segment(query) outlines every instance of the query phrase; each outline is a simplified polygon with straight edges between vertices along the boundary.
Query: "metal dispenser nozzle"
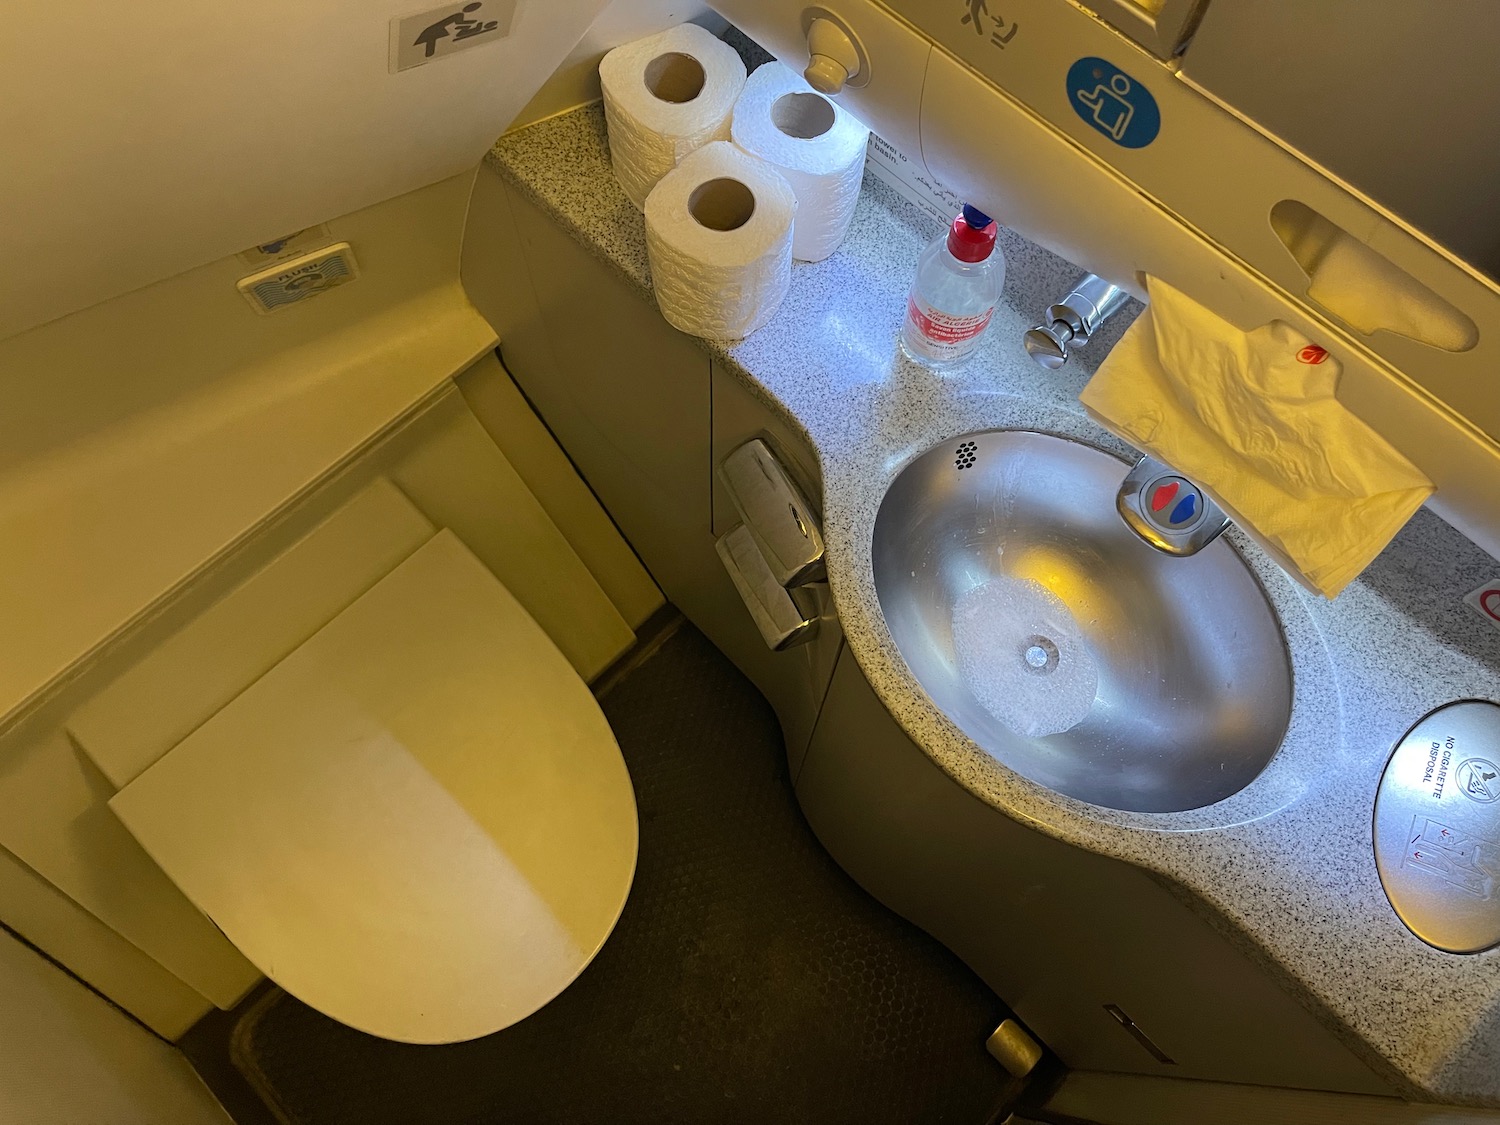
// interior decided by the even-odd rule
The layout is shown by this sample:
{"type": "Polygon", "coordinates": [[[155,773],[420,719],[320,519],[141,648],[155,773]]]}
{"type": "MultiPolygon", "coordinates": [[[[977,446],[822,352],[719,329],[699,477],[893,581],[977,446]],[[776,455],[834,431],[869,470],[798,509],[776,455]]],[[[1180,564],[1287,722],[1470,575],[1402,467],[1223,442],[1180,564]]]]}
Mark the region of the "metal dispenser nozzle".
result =
{"type": "Polygon", "coordinates": [[[1059,369],[1069,359],[1070,347],[1082,346],[1098,330],[1111,315],[1126,304],[1130,295],[1119,287],[1095,275],[1089,274],[1083,277],[1062,301],[1047,308],[1043,322],[1024,333],[1023,344],[1028,354],[1040,365],[1049,370],[1059,369]]]}

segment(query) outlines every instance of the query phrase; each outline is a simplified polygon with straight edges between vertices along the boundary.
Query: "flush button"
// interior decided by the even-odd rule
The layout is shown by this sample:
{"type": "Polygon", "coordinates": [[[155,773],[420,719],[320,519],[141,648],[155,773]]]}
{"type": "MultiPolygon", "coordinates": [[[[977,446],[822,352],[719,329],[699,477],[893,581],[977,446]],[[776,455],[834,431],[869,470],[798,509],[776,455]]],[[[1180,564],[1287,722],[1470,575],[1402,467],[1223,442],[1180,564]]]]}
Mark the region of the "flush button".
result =
{"type": "Polygon", "coordinates": [[[1440,949],[1455,953],[1476,953],[1500,944],[1500,793],[1500,706],[1486,701],[1463,701],[1442,707],[1422,719],[1396,746],[1381,781],[1375,806],[1374,843],[1376,863],[1384,889],[1398,916],[1417,937],[1440,949]]]}

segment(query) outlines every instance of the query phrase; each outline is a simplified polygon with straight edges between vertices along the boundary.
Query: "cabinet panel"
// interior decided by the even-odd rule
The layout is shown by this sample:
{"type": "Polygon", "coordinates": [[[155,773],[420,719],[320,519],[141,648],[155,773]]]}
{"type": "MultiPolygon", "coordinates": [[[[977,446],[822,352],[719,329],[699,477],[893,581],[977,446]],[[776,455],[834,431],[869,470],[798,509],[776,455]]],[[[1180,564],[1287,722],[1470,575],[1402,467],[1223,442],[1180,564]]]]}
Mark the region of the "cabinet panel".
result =
{"type": "MultiPolygon", "coordinates": [[[[817,632],[810,641],[780,653],[771,653],[762,645],[741,655],[739,664],[776,705],[785,729],[790,769],[794,779],[802,765],[803,755],[842,645],[842,632],[826,586],[817,586],[816,597],[821,613],[817,632]]],[[[816,458],[805,438],[790,424],[754,396],[739,380],[716,361],[713,366],[713,459],[715,467],[744,442],[762,437],[821,518],[822,486],[816,458]]],[[[713,535],[722,535],[741,521],[716,471],[712,483],[713,535]]]]}
{"type": "Polygon", "coordinates": [[[766,647],[714,549],[716,531],[727,530],[725,496],[714,514],[714,459],[755,435],[771,433],[811,498],[819,494],[815,460],[804,442],[726,371],[711,372],[710,358],[698,342],[668,326],[654,306],[529,201],[494,180],[487,184],[483,207],[508,209],[512,233],[493,217],[471,219],[471,230],[484,223],[490,250],[472,240],[467,252],[466,277],[486,280],[472,289],[482,312],[501,328],[504,363],[669,598],[766,696],[780,716],[793,770],[799,765],[842,639],[826,588],[819,593],[823,613],[816,641],[778,654],[766,647]],[[507,262],[530,278],[529,288],[512,273],[501,278],[494,263],[507,262]]]}
{"type": "Polygon", "coordinates": [[[653,573],[663,561],[661,552],[685,548],[684,535],[710,533],[709,358],[695,342],[670,327],[608,267],[594,258],[534,205],[511,192],[508,199],[536,314],[510,312],[500,350],[508,369],[653,573]]]}
{"type": "Polygon", "coordinates": [[[905,737],[847,652],[840,661],[797,786],[799,801],[821,841],[848,872],[884,903],[925,928],[966,960],[1070,1067],[1281,1086],[1389,1094],[1389,1089],[1326,1029],[1207,924],[1144,872],[1027,829],[963,790],[905,737]],[[1125,1011],[1173,1063],[1161,1063],[1106,1010],[1108,1004],[1125,1011]]]}
{"type": "Polygon", "coordinates": [[[176,1040],[213,1007],[210,1002],[7,851],[0,849],[0,919],[12,930],[167,1040],[176,1040]]]}
{"type": "Polygon", "coordinates": [[[638,559],[497,359],[492,354],[471,367],[456,381],[470,409],[615,606],[628,625],[636,629],[662,606],[664,598],[638,559]]]}
{"type": "Polygon", "coordinates": [[[1045,1115],[1055,1120],[1090,1122],[1094,1125],[1497,1125],[1500,1115],[1492,1111],[1409,1102],[1392,1098],[1333,1092],[1280,1089],[1143,1076],[1074,1071],[1066,1076],[1060,1088],[1045,1102],[1045,1115]]]}
{"type": "Polygon", "coordinates": [[[1104,20],[1130,37],[1160,59],[1170,59],[1179,52],[1191,34],[1196,22],[1208,0],[1098,0],[1091,7],[1104,20]]]}
{"type": "Polygon", "coordinates": [[[1450,0],[1417,6],[1395,0],[1322,0],[1301,4],[1210,3],[1183,62],[1184,77],[1436,239],[1491,278],[1500,278],[1500,215],[1493,206],[1493,186],[1500,177],[1500,90],[1495,83],[1494,46],[1500,31],[1500,7],[1491,0],[1450,0]]]}

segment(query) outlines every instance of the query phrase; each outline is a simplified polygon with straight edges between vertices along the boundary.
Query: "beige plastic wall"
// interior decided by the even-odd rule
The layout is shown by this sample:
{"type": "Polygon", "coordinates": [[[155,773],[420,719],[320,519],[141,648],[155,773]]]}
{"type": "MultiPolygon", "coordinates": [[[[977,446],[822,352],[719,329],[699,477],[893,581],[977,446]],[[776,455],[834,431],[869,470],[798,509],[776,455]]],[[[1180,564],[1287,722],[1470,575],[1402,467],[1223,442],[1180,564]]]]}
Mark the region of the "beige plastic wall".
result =
{"type": "MultiPolygon", "coordinates": [[[[0,508],[0,616],[7,642],[0,656],[0,773],[8,815],[0,850],[0,919],[168,1039],[177,1037],[219,997],[238,991],[212,966],[228,963],[192,933],[201,922],[114,821],[104,804],[110,788],[58,726],[178,604],[278,514],[372,450],[442,398],[454,424],[405,459],[401,484],[439,523],[456,528],[525,602],[525,580],[507,570],[504,488],[528,492],[526,509],[607,595],[546,606],[590,676],[617,651],[589,640],[605,617],[635,627],[662,604],[661,593],[491,354],[497,335],[467,297],[458,274],[474,169],[482,152],[585,30],[604,0],[520,4],[517,26],[533,33],[524,67],[492,45],[398,76],[386,70],[387,5],[269,3],[184,24],[182,1],[105,14],[90,1],[69,11],[69,36],[32,36],[32,50],[10,55],[39,9],[0,48],[0,150],[27,154],[0,174],[0,508]],[[356,281],[265,317],[236,291],[249,245],[321,219],[329,242],[348,241],[361,270],[356,281]],[[278,116],[246,93],[246,83],[281,83],[321,65],[321,76],[278,116]]],[[[611,45],[705,11],[702,3],[616,1],[548,90],[559,109],[588,98],[594,61],[611,45]]]]}
{"type": "MultiPolygon", "coordinates": [[[[395,197],[470,169],[585,32],[606,0],[520,0],[507,36],[397,74],[390,71],[390,21],[425,10],[410,0],[269,0],[206,7],[194,0],[165,0],[123,5],[104,0],[75,0],[67,5],[7,4],[5,34],[0,40],[0,326],[0,338],[314,224],[395,197]]],[[[481,15],[499,14],[502,0],[489,0],[481,15]]]]}
{"type": "Polygon", "coordinates": [[[613,0],[599,14],[582,38],[513,121],[510,128],[514,130],[548,117],[565,112],[601,97],[598,75],[598,65],[604,54],[613,47],[684,22],[695,22],[718,35],[728,22],[699,0],[613,0]]]}
{"type": "Polygon", "coordinates": [[[233,1125],[230,1118],[207,1090],[182,1055],[6,933],[0,931],[0,1125],[233,1125]]]}
{"type": "Polygon", "coordinates": [[[0,341],[0,534],[12,548],[0,555],[0,614],[9,641],[0,657],[0,778],[8,795],[0,873],[0,918],[167,1038],[181,1034],[209,1005],[182,977],[183,965],[208,965],[216,933],[159,874],[142,883],[150,864],[103,806],[109,790],[59,731],[39,741],[28,733],[45,704],[88,675],[111,640],[154,616],[161,601],[241,540],[257,525],[494,346],[494,332],[469,304],[456,275],[472,173],[466,173],[329,222],[329,239],[349,241],[363,269],[358,280],[267,317],[256,314],[235,289],[244,266],[231,256],[0,341]],[[183,942],[195,923],[202,937],[183,942]]]}
{"type": "Polygon", "coordinates": [[[472,173],[466,173],[330,222],[330,237],[348,241],[362,266],[359,279],[266,317],[256,313],[234,287],[244,268],[231,256],[0,342],[0,540],[11,546],[0,558],[0,612],[8,642],[0,658],[0,717],[10,714],[261,519],[494,344],[494,331],[472,308],[458,281],[457,266],[472,173]]]}
{"type": "Polygon", "coordinates": [[[0,342],[0,534],[12,548],[0,555],[0,615],[9,642],[0,654],[0,775],[9,798],[0,868],[0,918],[167,1038],[181,1034],[209,1005],[205,997],[163,967],[161,951],[142,949],[141,934],[158,935],[174,948],[194,920],[210,942],[217,933],[159,876],[152,887],[119,875],[144,860],[102,804],[108,791],[58,731],[40,742],[26,734],[30,715],[96,661],[99,650],[263,519],[493,345],[494,333],[469,305],[456,276],[471,175],[465,174],[329,222],[329,237],[350,241],[364,268],[359,280],[270,316],[257,315],[234,288],[245,268],[233,256],[100,304],[0,342]],[[187,922],[186,929],[165,924],[162,903],[187,922]]]}

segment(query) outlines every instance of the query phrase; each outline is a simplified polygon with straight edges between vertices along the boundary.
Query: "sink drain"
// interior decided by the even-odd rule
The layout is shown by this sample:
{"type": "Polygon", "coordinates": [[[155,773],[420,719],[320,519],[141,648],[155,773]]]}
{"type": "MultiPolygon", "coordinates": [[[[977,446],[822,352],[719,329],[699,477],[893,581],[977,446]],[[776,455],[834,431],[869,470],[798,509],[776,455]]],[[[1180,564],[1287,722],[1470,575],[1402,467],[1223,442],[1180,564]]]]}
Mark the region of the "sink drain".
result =
{"type": "Polygon", "coordinates": [[[1010,732],[1025,738],[1040,738],[1070,730],[1084,720],[1097,698],[1098,674],[1085,637],[1067,606],[1038,582],[997,573],[959,598],[953,608],[953,642],[960,678],[973,699],[1010,732]]]}
{"type": "Polygon", "coordinates": [[[1045,675],[1054,672],[1060,663],[1060,653],[1056,644],[1049,638],[1039,635],[1033,635],[1024,642],[1021,655],[1026,670],[1036,675],[1045,675]]]}

